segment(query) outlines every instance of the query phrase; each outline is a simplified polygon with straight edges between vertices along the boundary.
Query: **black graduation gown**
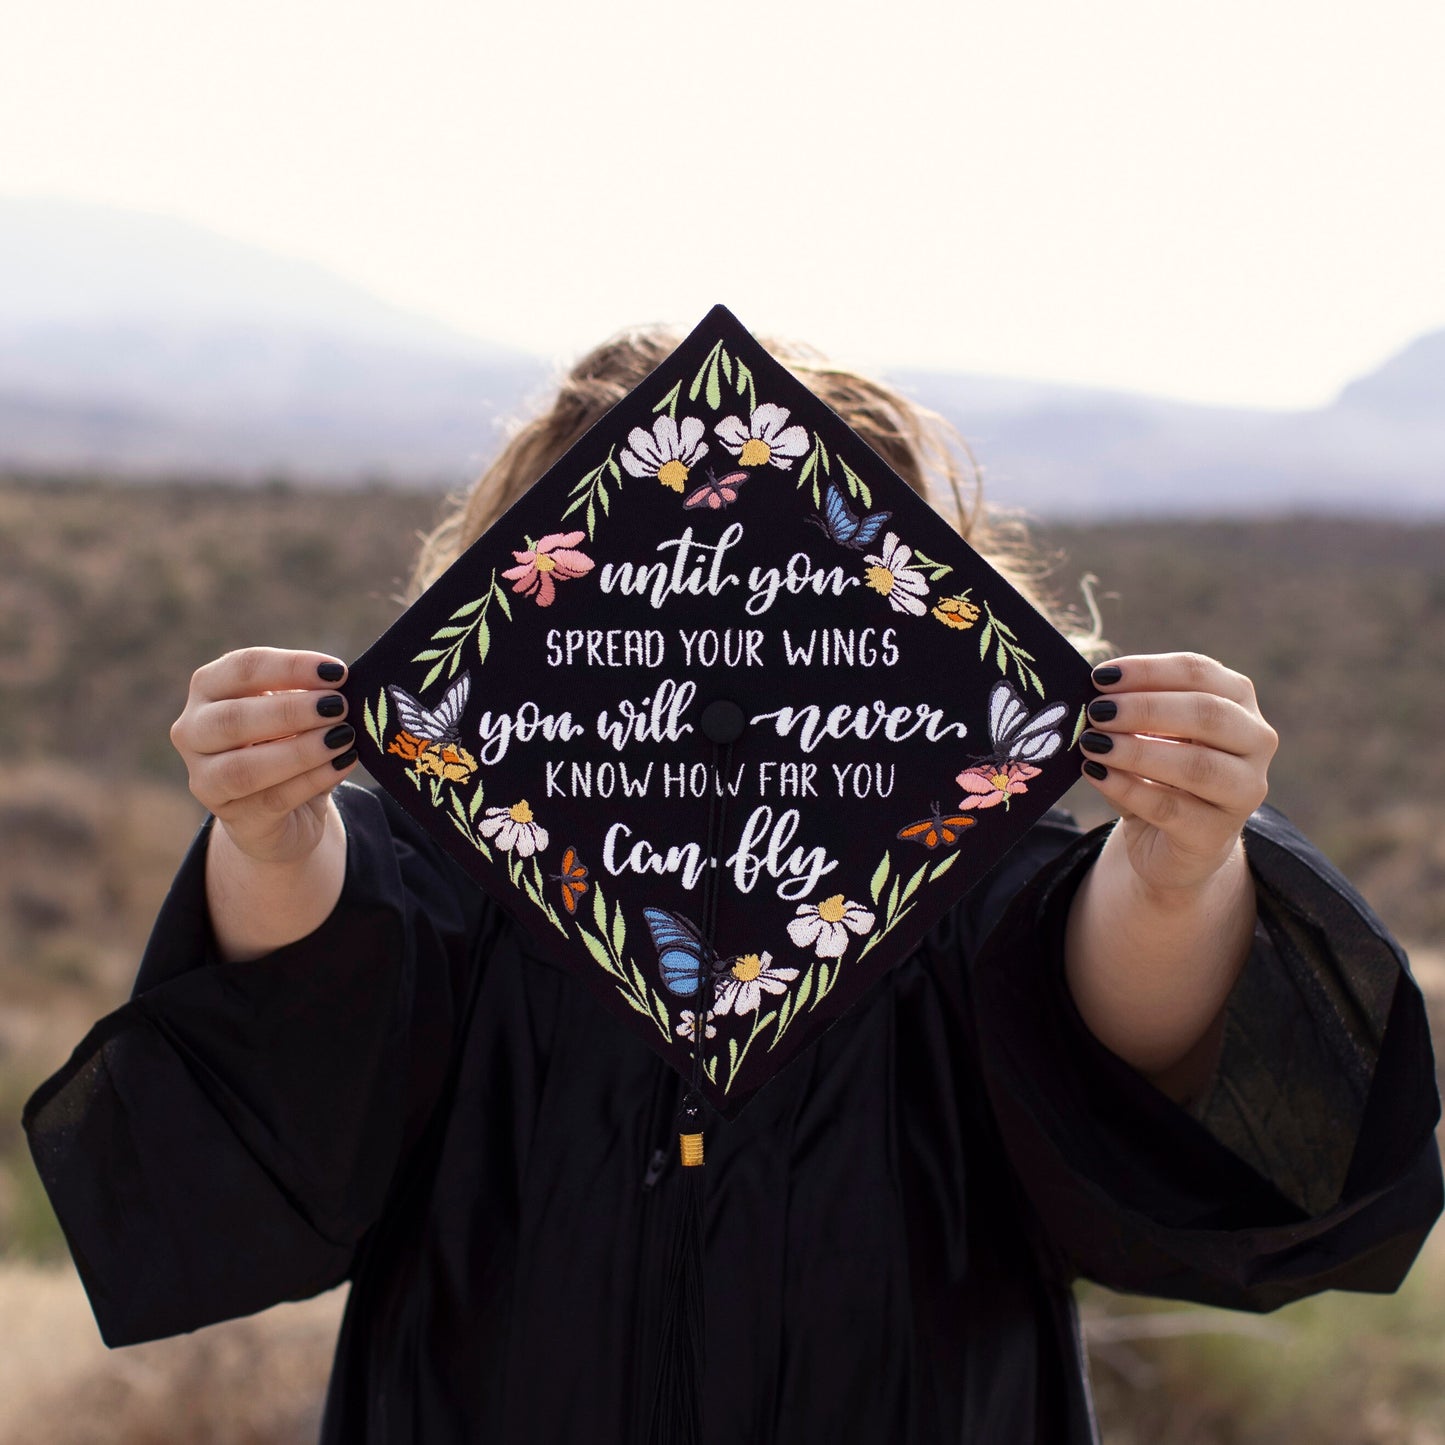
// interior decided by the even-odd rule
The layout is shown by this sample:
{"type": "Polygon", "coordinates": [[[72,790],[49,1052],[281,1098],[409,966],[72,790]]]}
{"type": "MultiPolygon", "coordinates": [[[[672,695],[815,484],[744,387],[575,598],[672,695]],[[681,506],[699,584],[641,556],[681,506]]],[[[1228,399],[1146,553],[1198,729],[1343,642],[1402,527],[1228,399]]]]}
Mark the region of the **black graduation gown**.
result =
{"type": "MultiPolygon", "coordinates": [[[[1061,971],[1063,921],[1075,884],[1102,841],[1052,814],[856,1009],[758,1095],[736,1122],[710,1128],[706,1185],[708,1356],[705,1417],[709,1445],[810,1441],[1078,1445],[1095,1437],[1069,1281],[1080,1274],[1117,1288],[1261,1311],[1326,1287],[1389,1292],[1400,1282],[1441,1207],[1436,1088],[1423,1004],[1399,951],[1357,895],[1279,814],[1262,809],[1245,835],[1261,907],[1255,949],[1234,993],[1216,1087],[1194,1114],[1174,1105],[1096,1041],[1074,1011],[1061,971]]],[[[204,827],[163,906],[130,1002],[100,1023],[25,1110],[29,1141],[109,1345],[170,1335],[352,1281],[322,1433],[327,1445],[637,1442],[646,1424],[669,1234],[679,1180],[671,1149],[676,1077],[552,965],[389,800],[347,783],[337,793],[350,838],[345,888],[334,914],[311,936],[254,962],[217,962],[203,902],[204,827]]]]}

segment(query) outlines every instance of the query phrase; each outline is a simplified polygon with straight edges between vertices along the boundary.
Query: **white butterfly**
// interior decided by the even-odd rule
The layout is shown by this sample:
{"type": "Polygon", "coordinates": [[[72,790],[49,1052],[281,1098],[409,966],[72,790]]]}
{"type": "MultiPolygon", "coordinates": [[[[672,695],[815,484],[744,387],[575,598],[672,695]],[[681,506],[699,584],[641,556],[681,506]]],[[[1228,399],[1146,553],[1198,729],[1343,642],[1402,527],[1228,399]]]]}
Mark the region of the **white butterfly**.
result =
{"type": "Polygon", "coordinates": [[[997,763],[1016,761],[1036,763],[1053,755],[1062,746],[1063,738],[1055,726],[1065,718],[1067,707],[1063,702],[1049,705],[1030,717],[1025,702],[1010,682],[1002,680],[996,682],[989,696],[988,707],[990,730],[994,751],[990,758],[997,763]]]}
{"type": "Polygon", "coordinates": [[[451,687],[435,710],[429,710],[415,697],[396,685],[388,683],[386,690],[402,720],[405,730],[415,737],[438,744],[460,742],[460,720],[468,699],[470,690],[470,676],[464,672],[451,687]]]}

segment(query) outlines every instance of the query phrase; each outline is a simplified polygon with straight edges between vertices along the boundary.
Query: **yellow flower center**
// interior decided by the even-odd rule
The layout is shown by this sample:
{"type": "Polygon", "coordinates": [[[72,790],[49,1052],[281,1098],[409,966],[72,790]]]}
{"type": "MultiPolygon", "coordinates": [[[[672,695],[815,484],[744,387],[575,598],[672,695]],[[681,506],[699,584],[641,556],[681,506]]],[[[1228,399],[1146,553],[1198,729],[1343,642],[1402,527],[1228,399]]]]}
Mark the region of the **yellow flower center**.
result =
{"type": "Polygon", "coordinates": [[[889,595],[893,589],[895,581],[894,574],[887,568],[875,565],[867,568],[865,572],[866,583],[869,587],[885,597],[889,595]]]}
{"type": "Polygon", "coordinates": [[[543,554],[537,554],[534,560],[534,565],[539,572],[548,573],[555,569],[557,564],[554,559],[547,555],[543,554]]]}
{"type": "Polygon", "coordinates": [[[533,822],[533,815],[528,803],[525,799],[520,801],[509,809],[509,816],[512,821],[519,824],[528,824],[533,822]]]}
{"type": "Polygon", "coordinates": [[[675,458],[666,462],[657,472],[657,478],[662,485],[678,492],[682,491],[689,474],[689,468],[680,460],[675,458]]]}
{"type": "Polygon", "coordinates": [[[754,953],[744,955],[737,959],[731,970],[732,976],[742,982],[749,982],[756,979],[761,970],[762,966],[760,955],[754,953]]]}
{"type": "Polygon", "coordinates": [[[846,911],[844,895],[838,894],[825,899],[818,906],[817,911],[820,918],[829,923],[837,923],[842,921],[846,911]]]}
{"type": "Polygon", "coordinates": [[[997,772],[990,776],[989,780],[996,789],[1002,791],[1007,789],[1009,781],[1007,773],[1003,772],[997,772]]]}
{"type": "Polygon", "coordinates": [[[738,459],[739,465],[745,468],[761,467],[769,463],[772,454],[770,444],[758,438],[750,438],[744,443],[738,459]]]}

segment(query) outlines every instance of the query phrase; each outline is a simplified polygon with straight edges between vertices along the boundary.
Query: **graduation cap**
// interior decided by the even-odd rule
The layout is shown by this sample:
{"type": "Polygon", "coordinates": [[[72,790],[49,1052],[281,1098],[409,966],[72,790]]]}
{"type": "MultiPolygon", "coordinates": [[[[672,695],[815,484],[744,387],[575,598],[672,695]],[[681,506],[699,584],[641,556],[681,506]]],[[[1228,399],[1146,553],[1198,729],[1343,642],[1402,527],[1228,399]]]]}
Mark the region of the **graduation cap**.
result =
{"type": "Polygon", "coordinates": [[[576,975],[615,1017],[673,1065],[726,1118],[860,999],[1077,779],[1073,749],[1093,687],[1078,652],[841,420],[719,306],[464,553],[351,668],[346,686],[364,766],[530,935],[535,947],[576,975]]]}

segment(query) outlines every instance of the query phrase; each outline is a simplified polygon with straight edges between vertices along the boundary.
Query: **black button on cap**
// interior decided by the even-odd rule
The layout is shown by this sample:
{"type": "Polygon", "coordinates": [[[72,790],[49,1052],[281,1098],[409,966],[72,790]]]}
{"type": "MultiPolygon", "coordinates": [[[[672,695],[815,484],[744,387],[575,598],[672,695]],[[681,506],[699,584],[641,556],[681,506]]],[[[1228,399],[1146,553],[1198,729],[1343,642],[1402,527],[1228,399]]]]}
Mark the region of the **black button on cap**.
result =
{"type": "Polygon", "coordinates": [[[735,703],[725,700],[718,700],[709,704],[703,709],[700,719],[700,726],[704,736],[714,743],[722,745],[736,741],[746,729],[746,718],[742,709],[735,703]]]}

